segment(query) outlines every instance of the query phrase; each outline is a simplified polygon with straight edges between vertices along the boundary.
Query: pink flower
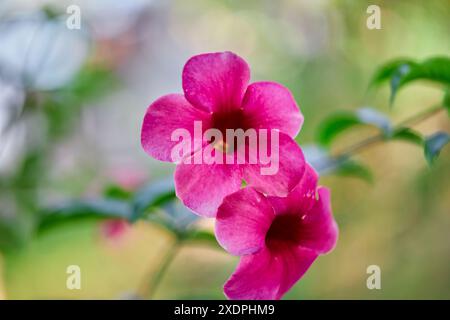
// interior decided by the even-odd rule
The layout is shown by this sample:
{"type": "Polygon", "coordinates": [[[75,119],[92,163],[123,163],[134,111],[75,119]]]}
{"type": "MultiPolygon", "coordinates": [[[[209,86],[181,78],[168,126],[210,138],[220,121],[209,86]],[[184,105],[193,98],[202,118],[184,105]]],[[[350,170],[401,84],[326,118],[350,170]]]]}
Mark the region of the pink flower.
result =
{"type": "Polygon", "coordinates": [[[280,299],[303,275],[318,256],[332,250],[335,245],[338,234],[337,225],[332,216],[329,189],[322,187],[317,187],[317,173],[307,164],[304,176],[297,187],[286,198],[274,197],[266,197],[252,188],[246,188],[226,197],[223,203],[219,208],[216,218],[216,235],[219,242],[226,250],[235,255],[242,256],[236,270],[226,283],[223,290],[229,299],[280,299]]]}
{"type": "MultiPolygon", "coordinates": [[[[182,73],[182,83],[184,94],[171,94],[161,97],[149,106],[144,119],[141,134],[141,143],[146,153],[159,160],[173,162],[172,150],[180,142],[172,140],[172,133],[180,128],[188,131],[192,137],[192,148],[181,157],[191,159],[200,152],[204,152],[211,141],[202,137],[196,138],[194,122],[201,123],[202,133],[209,129],[214,128],[225,134],[226,129],[266,129],[279,131],[279,168],[274,175],[261,175],[262,163],[252,164],[247,158],[245,163],[201,164],[181,162],[177,164],[175,175],[176,194],[188,208],[203,216],[214,217],[224,197],[240,189],[244,180],[250,186],[262,193],[277,196],[286,196],[297,184],[303,174],[305,165],[302,151],[293,139],[298,133],[303,122],[303,117],[289,90],[279,84],[271,82],[256,82],[249,85],[250,71],[246,62],[234,53],[223,52],[197,55],[188,60],[182,73]]],[[[229,157],[230,150],[226,149],[227,144],[224,140],[225,149],[229,157]]],[[[237,150],[231,150],[232,156],[236,155],[237,150]]]]}
{"type": "Polygon", "coordinates": [[[109,240],[118,240],[127,232],[130,227],[130,225],[126,220],[120,219],[109,219],[105,221],[103,221],[100,225],[100,229],[102,236],[109,240]]]}

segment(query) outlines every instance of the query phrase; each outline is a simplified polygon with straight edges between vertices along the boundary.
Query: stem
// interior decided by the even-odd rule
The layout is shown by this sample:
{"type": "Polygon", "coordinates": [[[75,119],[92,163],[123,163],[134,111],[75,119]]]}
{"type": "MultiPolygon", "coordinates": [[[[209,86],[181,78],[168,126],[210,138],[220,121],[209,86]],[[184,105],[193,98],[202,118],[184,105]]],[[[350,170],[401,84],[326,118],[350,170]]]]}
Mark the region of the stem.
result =
{"type": "Polygon", "coordinates": [[[179,250],[181,246],[181,242],[178,238],[167,253],[159,269],[156,274],[151,278],[149,285],[146,280],[138,291],[138,296],[142,298],[153,297],[161,281],[172,262],[179,250]]]}
{"type": "MultiPolygon", "coordinates": [[[[383,141],[386,137],[380,133],[379,134],[372,136],[354,144],[335,155],[335,158],[344,159],[349,157],[367,148],[383,141]]],[[[429,118],[439,112],[445,109],[440,106],[436,106],[415,115],[399,123],[393,128],[393,132],[394,131],[407,126],[413,126],[429,118]]]]}

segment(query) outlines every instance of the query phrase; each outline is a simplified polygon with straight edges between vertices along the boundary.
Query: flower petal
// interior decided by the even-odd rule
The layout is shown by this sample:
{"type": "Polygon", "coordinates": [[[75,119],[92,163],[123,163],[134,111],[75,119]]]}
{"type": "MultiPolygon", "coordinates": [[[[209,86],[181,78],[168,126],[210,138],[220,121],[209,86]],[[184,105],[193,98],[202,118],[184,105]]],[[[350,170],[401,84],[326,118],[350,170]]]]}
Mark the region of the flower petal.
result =
{"type": "Polygon", "coordinates": [[[256,82],[249,85],[243,99],[242,106],[253,128],[277,129],[293,138],[298,134],[303,123],[303,116],[294,98],[289,90],[285,87],[277,83],[271,82],[256,82]]]}
{"type": "Polygon", "coordinates": [[[278,152],[265,152],[264,147],[262,153],[269,154],[269,164],[264,164],[260,155],[263,140],[259,138],[258,145],[258,152],[254,152],[258,155],[257,164],[247,164],[243,165],[244,178],[248,185],[263,193],[272,196],[276,196],[285,197],[297,185],[303,174],[305,169],[305,162],[303,154],[300,148],[294,140],[286,134],[274,130],[270,133],[268,133],[267,150],[271,150],[276,141],[271,138],[271,133],[277,132],[279,137],[278,142],[278,152]],[[262,174],[263,170],[266,170],[266,174],[262,174]]]}
{"type": "Polygon", "coordinates": [[[332,214],[329,188],[322,187],[318,187],[318,196],[319,198],[309,212],[304,217],[300,230],[301,236],[300,245],[306,248],[312,249],[318,253],[326,253],[332,250],[337,242],[338,232],[338,228],[332,214]]]}
{"type": "Polygon", "coordinates": [[[216,218],[216,238],[223,248],[232,254],[239,255],[253,253],[261,249],[265,246],[265,236],[275,216],[273,209],[270,203],[262,194],[251,188],[244,188],[226,197],[218,210],[216,218]]]}
{"type": "Polygon", "coordinates": [[[235,54],[230,52],[220,52],[197,55],[189,59],[184,68],[182,78],[182,85],[187,100],[197,107],[211,112],[221,110],[239,108],[250,77],[250,71],[246,62],[241,58],[235,54]]]}
{"type": "Polygon", "coordinates": [[[318,175],[314,169],[310,165],[306,163],[304,174],[296,187],[289,193],[287,197],[268,197],[274,209],[276,214],[287,214],[285,213],[302,215],[306,214],[316,203],[316,192],[318,177],[318,175]]]}
{"type": "Polygon", "coordinates": [[[242,176],[241,171],[238,165],[226,164],[194,164],[192,161],[192,164],[181,163],[177,165],[175,172],[175,189],[177,197],[182,200],[183,204],[199,215],[207,217],[215,217],[218,208],[226,196],[240,189],[242,184],[242,176]]]}
{"type": "Polygon", "coordinates": [[[224,289],[224,293],[229,299],[242,300],[246,299],[257,300],[279,299],[300,279],[317,257],[317,254],[310,250],[299,247],[291,247],[279,252],[274,252],[267,249],[262,250],[257,253],[243,256],[240,261],[235,271],[225,284],[224,289]]]}
{"type": "Polygon", "coordinates": [[[172,141],[172,133],[178,129],[185,129],[189,132],[191,139],[192,152],[194,149],[194,145],[203,142],[195,140],[194,129],[194,121],[201,121],[203,130],[207,130],[210,125],[210,116],[209,114],[194,107],[180,94],[170,94],[160,98],[150,105],[145,115],[141,131],[141,142],[142,146],[147,153],[158,160],[172,162],[171,152],[173,148],[180,141],[172,141]]]}

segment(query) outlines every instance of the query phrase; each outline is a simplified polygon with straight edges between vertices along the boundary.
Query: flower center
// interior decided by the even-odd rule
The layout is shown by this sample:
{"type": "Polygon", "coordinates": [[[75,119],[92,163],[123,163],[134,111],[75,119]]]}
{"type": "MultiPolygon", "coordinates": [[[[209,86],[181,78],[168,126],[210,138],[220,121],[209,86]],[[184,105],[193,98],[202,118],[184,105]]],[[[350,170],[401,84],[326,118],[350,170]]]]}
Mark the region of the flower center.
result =
{"type": "Polygon", "coordinates": [[[248,127],[246,123],[244,114],[242,109],[234,109],[234,110],[215,112],[212,115],[212,127],[221,131],[224,138],[226,137],[226,130],[231,129],[235,130],[238,129],[242,129],[245,131],[248,127]]]}
{"type": "Polygon", "coordinates": [[[231,142],[227,142],[227,137],[226,130],[229,129],[234,130],[241,129],[245,132],[249,126],[247,123],[242,109],[236,109],[232,110],[214,112],[212,115],[212,128],[216,129],[220,131],[222,135],[223,141],[215,141],[215,148],[220,151],[224,153],[231,153],[237,150],[236,139],[234,136],[234,147],[232,150],[230,146],[231,142]]]}
{"type": "Polygon", "coordinates": [[[299,243],[300,239],[302,220],[300,216],[292,214],[285,214],[276,216],[269,229],[266,235],[266,240],[265,238],[266,245],[269,249],[273,249],[280,246],[291,245],[295,245],[299,243]]]}

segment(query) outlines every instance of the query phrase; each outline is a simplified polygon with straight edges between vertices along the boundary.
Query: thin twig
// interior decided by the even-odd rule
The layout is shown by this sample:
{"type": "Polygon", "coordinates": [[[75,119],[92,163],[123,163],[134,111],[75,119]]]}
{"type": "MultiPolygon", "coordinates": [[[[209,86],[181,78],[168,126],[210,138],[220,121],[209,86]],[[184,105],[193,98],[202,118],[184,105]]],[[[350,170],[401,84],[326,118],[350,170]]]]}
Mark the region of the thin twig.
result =
{"type": "Polygon", "coordinates": [[[178,252],[181,246],[181,241],[177,239],[169,250],[164,259],[159,269],[155,275],[151,277],[150,283],[148,283],[146,279],[138,291],[138,296],[142,298],[152,298],[160,284],[162,279],[178,252]]]}
{"type": "MultiPolygon", "coordinates": [[[[372,146],[385,140],[387,138],[381,133],[379,133],[356,143],[341,151],[334,156],[335,158],[340,159],[345,159],[354,155],[370,146],[372,146]]],[[[440,106],[436,106],[415,115],[405,120],[398,123],[392,130],[395,131],[408,126],[413,126],[429,118],[439,112],[445,109],[440,106]]]]}

